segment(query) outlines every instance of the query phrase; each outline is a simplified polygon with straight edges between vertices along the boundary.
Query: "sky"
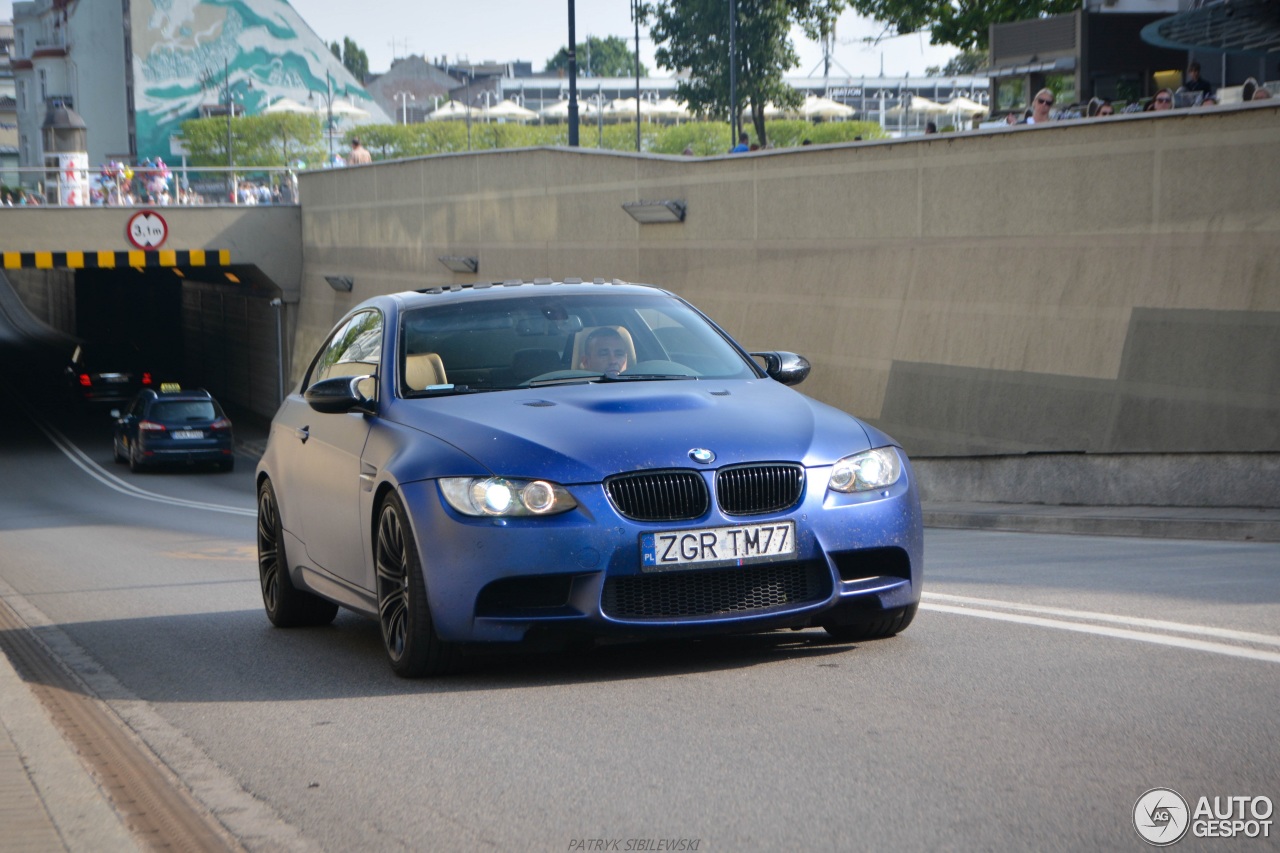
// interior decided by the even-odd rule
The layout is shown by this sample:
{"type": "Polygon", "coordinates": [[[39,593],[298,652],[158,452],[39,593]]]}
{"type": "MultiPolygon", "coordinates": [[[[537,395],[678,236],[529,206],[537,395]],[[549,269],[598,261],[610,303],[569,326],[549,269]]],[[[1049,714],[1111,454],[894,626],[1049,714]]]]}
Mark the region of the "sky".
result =
{"type": "MultiPolygon", "coordinates": [[[[430,59],[446,56],[451,60],[530,61],[538,71],[568,40],[568,0],[359,0],[355,3],[336,0],[290,0],[291,5],[321,38],[329,43],[350,37],[368,54],[371,72],[387,71],[393,58],[419,54],[430,59]]],[[[862,41],[881,32],[879,24],[847,12],[838,22],[831,76],[877,76],[883,70],[888,77],[922,76],[927,66],[942,66],[957,52],[955,48],[929,46],[927,33],[890,38],[873,45],[862,41]]],[[[575,0],[577,41],[582,42],[587,36],[635,38],[630,17],[630,0],[575,0]]],[[[790,74],[796,76],[821,76],[822,48],[796,31],[792,37],[802,61],[790,74]]],[[[653,58],[654,46],[641,26],[641,60],[657,77],[670,75],[656,68],[653,58]]],[[[0,20],[12,20],[12,0],[0,0],[0,20]]]]}

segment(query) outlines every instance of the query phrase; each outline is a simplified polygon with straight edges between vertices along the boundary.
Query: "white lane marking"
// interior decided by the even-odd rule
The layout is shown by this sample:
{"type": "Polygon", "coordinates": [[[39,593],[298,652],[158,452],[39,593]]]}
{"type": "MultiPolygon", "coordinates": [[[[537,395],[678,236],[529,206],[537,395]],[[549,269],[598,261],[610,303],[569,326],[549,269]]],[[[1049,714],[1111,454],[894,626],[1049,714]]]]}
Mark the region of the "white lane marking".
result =
{"type": "Polygon", "coordinates": [[[1057,629],[1181,648],[1280,664],[1280,653],[1229,645],[1201,640],[1070,622],[1016,614],[940,604],[922,603],[920,608],[932,611],[1011,622],[1039,627],[1057,629]]]}
{"type": "Polygon", "coordinates": [[[1227,640],[1263,645],[1280,646],[1280,636],[1269,635],[1136,617],[1121,616],[1104,613],[1022,604],[1000,600],[924,592],[922,598],[956,604],[968,604],[999,609],[1123,625],[1133,627],[1211,637],[1227,640]]]}
{"type": "Polygon", "coordinates": [[[256,517],[256,510],[166,496],[144,490],[109,474],[51,425],[44,422],[31,412],[27,412],[34,423],[70,461],[94,479],[115,491],[136,498],[176,506],[250,517],[256,517]]]}

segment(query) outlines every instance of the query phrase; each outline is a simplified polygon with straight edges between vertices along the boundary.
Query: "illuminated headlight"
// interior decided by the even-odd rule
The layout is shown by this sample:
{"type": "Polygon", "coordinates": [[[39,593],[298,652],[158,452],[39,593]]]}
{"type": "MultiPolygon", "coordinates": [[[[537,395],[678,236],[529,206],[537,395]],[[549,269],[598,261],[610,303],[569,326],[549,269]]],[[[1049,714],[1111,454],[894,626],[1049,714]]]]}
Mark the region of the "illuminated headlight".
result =
{"type": "Polygon", "coordinates": [[[450,506],[462,514],[473,516],[491,516],[500,517],[550,515],[564,512],[576,507],[576,502],[564,487],[544,480],[521,480],[494,477],[490,478],[444,478],[439,481],[442,493],[450,506]]]}
{"type": "Polygon", "coordinates": [[[849,493],[875,490],[885,488],[897,482],[901,474],[902,467],[900,457],[894,447],[882,447],[839,459],[832,468],[829,483],[830,489],[838,492],[849,493]]]}

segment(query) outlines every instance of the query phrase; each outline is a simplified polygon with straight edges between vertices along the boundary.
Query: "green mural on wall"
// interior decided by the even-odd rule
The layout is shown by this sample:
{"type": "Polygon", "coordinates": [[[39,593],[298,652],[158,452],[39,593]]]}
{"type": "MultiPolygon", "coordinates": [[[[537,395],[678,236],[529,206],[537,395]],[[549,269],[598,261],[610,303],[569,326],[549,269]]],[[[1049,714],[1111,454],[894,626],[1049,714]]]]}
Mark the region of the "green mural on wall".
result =
{"type": "Polygon", "coordinates": [[[334,110],[339,128],[354,123],[390,123],[389,119],[286,0],[133,0],[131,19],[138,160],[156,157],[171,158],[170,136],[179,133],[182,121],[203,116],[202,107],[224,109],[229,94],[237,113],[259,114],[284,96],[324,114],[330,83],[334,94],[334,110]]]}

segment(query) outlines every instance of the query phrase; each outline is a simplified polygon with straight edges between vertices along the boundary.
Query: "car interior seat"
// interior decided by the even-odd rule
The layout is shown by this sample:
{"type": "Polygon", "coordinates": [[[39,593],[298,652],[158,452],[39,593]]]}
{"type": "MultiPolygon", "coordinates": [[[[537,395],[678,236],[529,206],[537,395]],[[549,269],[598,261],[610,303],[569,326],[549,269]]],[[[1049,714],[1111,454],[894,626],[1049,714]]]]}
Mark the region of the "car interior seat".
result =
{"type": "Polygon", "coordinates": [[[447,385],[448,381],[442,360],[437,353],[419,353],[406,355],[404,384],[410,389],[420,391],[432,386],[447,385]]]}
{"type": "Polygon", "coordinates": [[[575,335],[573,346],[572,359],[570,365],[571,369],[581,369],[582,361],[586,351],[586,341],[595,330],[605,328],[612,330],[620,336],[627,351],[627,368],[634,368],[637,362],[636,352],[633,340],[628,330],[622,326],[595,326],[584,328],[575,335]]]}

